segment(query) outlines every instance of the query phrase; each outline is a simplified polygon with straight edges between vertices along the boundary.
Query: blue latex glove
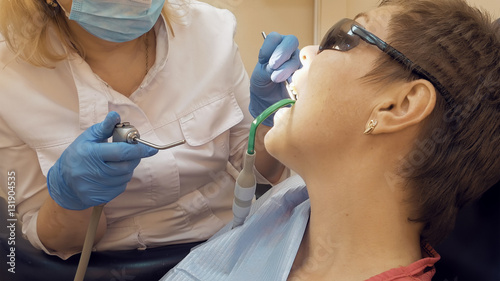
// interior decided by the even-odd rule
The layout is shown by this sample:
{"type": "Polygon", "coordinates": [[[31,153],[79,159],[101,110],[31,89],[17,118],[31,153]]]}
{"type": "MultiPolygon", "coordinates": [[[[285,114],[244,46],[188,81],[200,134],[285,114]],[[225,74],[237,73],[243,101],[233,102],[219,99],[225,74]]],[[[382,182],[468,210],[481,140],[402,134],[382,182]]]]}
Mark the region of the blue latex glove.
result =
{"type": "Polygon", "coordinates": [[[133,172],[143,157],[150,157],[159,151],[142,144],[130,144],[123,142],[108,143],[107,139],[112,136],[115,125],[120,122],[120,116],[115,112],[110,112],[103,122],[93,125],[81,134],[62,154],[55,164],[50,169],[47,176],[47,182],[49,193],[53,200],[64,208],[72,210],[81,210],[108,202],[120,194],[125,190],[127,183],[131,180],[133,172]]]}
{"type": "MultiPolygon", "coordinates": [[[[284,36],[272,31],[265,39],[259,53],[259,59],[250,79],[250,101],[249,110],[253,117],[257,117],[261,113],[270,106],[278,101],[286,98],[290,98],[283,82],[289,78],[295,71],[301,67],[298,48],[299,44],[298,39],[292,35],[284,36]]],[[[273,116],[264,120],[263,124],[267,126],[273,126],[273,116]]]]}

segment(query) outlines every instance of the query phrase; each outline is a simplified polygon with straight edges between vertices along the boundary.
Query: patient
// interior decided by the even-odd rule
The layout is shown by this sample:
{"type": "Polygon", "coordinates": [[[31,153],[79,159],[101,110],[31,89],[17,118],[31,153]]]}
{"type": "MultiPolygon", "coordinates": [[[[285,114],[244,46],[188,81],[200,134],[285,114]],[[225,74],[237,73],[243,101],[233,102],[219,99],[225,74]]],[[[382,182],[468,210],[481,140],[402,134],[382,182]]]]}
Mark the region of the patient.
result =
{"type": "Polygon", "coordinates": [[[293,79],[298,91],[298,100],[292,108],[282,109],[275,115],[275,125],[266,136],[265,143],[270,153],[300,175],[292,178],[275,187],[258,200],[243,226],[230,230],[228,226],[206,243],[192,251],[190,255],[166,275],[164,280],[431,280],[439,256],[430,245],[436,245],[452,230],[457,211],[467,203],[480,197],[500,176],[500,38],[487,15],[469,6],[462,0],[386,0],[376,9],[358,15],[354,20],[343,20],[332,27],[319,46],[304,48],[301,53],[304,67],[295,73],[293,79]],[[383,43],[388,42],[398,52],[383,43]]]}

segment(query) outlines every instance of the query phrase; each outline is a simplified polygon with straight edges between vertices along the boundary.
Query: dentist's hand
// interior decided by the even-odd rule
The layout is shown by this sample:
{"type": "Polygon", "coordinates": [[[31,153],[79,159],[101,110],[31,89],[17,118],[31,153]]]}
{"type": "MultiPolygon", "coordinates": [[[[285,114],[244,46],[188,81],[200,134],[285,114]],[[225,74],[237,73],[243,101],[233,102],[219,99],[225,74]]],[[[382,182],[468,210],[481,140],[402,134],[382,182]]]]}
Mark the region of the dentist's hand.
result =
{"type": "Polygon", "coordinates": [[[129,144],[124,142],[108,143],[107,139],[112,136],[115,125],[120,122],[120,116],[115,112],[110,112],[103,122],[93,125],[81,134],[63,153],[48,173],[47,182],[49,193],[53,200],[64,208],[72,210],[81,210],[108,202],[123,192],[127,184],[132,177],[133,171],[137,166],[142,158],[155,155],[159,151],[142,144],[129,144]]]}
{"type": "MultiPolygon", "coordinates": [[[[298,39],[292,35],[283,36],[275,32],[271,32],[264,41],[259,53],[259,59],[250,79],[250,101],[249,110],[253,117],[256,117],[271,105],[278,101],[290,97],[283,82],[289,78],[301,65],[299,58],[299,52],[298,48],[299,44],[298,39]]],[[[271,116],[262,123],[267,126],[273,126],[273,118],[271,116]]]]}

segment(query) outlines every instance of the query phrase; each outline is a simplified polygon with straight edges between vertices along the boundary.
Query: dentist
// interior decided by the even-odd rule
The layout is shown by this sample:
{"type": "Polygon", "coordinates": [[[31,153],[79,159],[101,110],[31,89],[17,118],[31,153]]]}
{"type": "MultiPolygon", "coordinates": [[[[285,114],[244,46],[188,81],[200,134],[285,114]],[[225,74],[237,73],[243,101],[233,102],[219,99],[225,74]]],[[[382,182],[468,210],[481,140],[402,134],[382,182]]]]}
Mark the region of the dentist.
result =
{"type": "MultiPolygon", "coordinates": [[[[0,97],[0,171],[15,170],[19,177],[17,188],[17,210],[23,233],[35,247],[65,259],[81,250],[90,214],[90,207],[106,203],[97,232],[95,250],[143,249],[165,245],[206,240],[231,220],[234,179],[240,169],[252,117],[249,112],[250,84],[234,40],[236,21],[231,13],[197,1],[131,0],[15,0],[0,0],[0,97]],[[139,131],[143,139],[162,145],[185,139],[186,144],[160,152],[141,144],[107,143],[115,124],[121,121],[131,122],[139,131]]],[[[252,78],[252,110],[258,114],[260,100],[270,96],[280,97],[285,92],[280,85],[299,65],[296,37],[273,34],[265,43],[266,49],[261,54],[256,76],[252,78]]],[[[284,167],[261,148],[257,165],[261,182],[276,182],[287,175],[284,167]]],[[[3,172],[0,181],[7,182],[3,172]]]]}

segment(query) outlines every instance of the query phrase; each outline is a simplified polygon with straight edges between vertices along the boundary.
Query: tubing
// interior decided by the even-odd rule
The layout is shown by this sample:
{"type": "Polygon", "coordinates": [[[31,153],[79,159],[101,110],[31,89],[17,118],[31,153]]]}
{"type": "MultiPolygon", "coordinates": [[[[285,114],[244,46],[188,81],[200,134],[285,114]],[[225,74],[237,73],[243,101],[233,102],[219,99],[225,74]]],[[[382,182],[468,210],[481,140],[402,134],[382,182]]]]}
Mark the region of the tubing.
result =
{"type": "Polygon", "coordinates": [[[84,279],[89,260],[91,252],[93,247],[95,236],[100,218],[104,205],[103,203],[102,205],[94,206],[92,212],[83,247],[74,281],[83,281],[84,279]]]}
{"type": "Polygon", "coordinates": [[[284,99],[277,102],[269,107],[265,110],[258,116],[255,118],[251,125],[248,144],[247,153],[251,155],[254,154],[255,150],[254,151],[255,145],[255,138],[257,127],[267,118],[272,114],[282,107],[290,104],[294,104],[295,102],[294,100],[288,99],[284,99]]]}

